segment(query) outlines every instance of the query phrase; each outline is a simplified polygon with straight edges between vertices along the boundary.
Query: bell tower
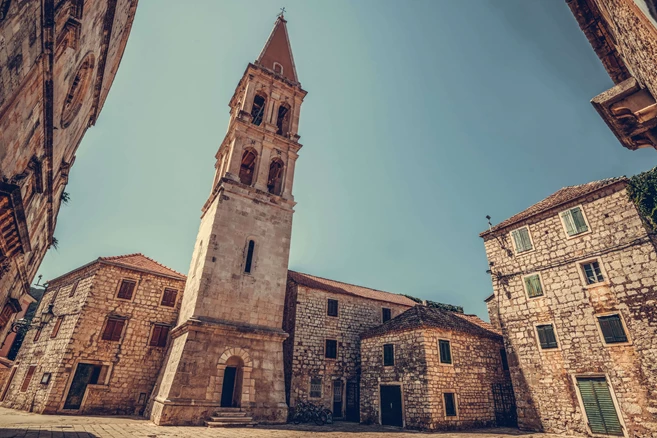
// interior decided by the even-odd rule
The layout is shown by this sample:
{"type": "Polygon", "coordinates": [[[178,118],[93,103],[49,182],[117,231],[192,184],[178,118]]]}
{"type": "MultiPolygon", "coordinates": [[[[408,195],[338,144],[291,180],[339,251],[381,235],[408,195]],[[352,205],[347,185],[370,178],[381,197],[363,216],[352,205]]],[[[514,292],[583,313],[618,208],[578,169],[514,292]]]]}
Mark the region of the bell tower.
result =
{"type": "Polygon", "coordinates": [[[152,420],[157,424],[201,424],[218,409],[239,407],[259,422],[282,423],[288,418],[285,397],[282,344],[287,335],[282,329],[282,324],[294,201],[292,190],[295,164],[300,148],[298,130],[300,107],[306,94],[298,80],[284,18],[281,13],[258,59],[248,65],[229,104],[230,116],[227,132],[216,154],[215,176],[209,197],[202,209],[201,222],[192,258],[177,325],[171,332],[169,350],[149,407],[152,420]]]}

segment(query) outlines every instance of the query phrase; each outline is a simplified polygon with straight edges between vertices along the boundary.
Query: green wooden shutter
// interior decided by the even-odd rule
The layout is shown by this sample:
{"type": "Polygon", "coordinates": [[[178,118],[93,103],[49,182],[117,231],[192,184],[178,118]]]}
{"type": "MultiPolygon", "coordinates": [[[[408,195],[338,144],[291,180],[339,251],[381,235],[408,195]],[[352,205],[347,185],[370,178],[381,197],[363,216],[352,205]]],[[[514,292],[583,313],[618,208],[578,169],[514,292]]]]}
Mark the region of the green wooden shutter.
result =
{"type": "Polygon", "coordinates": [[[544,295],[543,294],[542,286],[538,275],[533,275],[525,278],[525,283],[528,295],[531,298],[536,297],[544,295]]]}
{"type": "Polygon", "coordinates": [[[452,362],[451,354],[450,343],[449,341],[441,340],[439,340],[440,362],[442,363],[451,364],[452,362]]]}
{"type": "Polygon", "coordinates": [[[606,343],[620,343],[627,342],[627,337],[621,322],[619,315],[608,315],[610,316],[598,317],[601,330],[606,343]]]}
{"type": "Polygon", "coordinates": [[[584,406],[590,429],[594,434],[598,434],[618,436],[623,436],[622,428],[605,378],[578,378],[577,383],[584,406]]]}
{"type": "Polygon", "coordinates": [[[570,210],[574,225],[575,225],[576,233],[580,233],[588,231],[588,227],[584,219],[582,211],[578,206],[570,210]]]}
{"type": "Polygon", "coordinates": [[[566,227],[567,234],[570,236],[577,234],[576,227],[570,210],[568,210],[561,213],[561,216],[563,220],[566,227]]]}
{"type": "Polygon", "coordinates": [[[524,228],[520,230],[520,239],[521,237],[523,251],[527,251],[532,249],[533,248],[529,234],[528,228],[524,228]]]}
{"type": "Polygon", "coordinates": [[[511,232],[511,235],[513,239],[516,250],[518,252],[522,251],[521,246],[521,242],[518,229],[511,232]]]}

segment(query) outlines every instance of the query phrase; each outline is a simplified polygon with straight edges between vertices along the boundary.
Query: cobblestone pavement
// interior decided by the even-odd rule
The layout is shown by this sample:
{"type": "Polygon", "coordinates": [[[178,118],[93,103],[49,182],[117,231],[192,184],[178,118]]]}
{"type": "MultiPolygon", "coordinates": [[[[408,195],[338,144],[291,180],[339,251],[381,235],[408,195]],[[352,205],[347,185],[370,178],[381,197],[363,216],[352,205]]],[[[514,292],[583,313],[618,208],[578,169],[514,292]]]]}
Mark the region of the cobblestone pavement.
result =
{"type": "Polygon", "coordinates": [[[507,438],[517,436],[525,438],[556,438],[556,435],[525,433],[510,429],[488,429],[464,432],[436,433],[432,434],[377,426],[365,426],[352,423],[337,422],[333,425],[317,426],[295,426],[291,425],[275,426],[257,426],[253,428],[211,429],[204,427],[161,427],[141,418],[125,417],[59,416],[41,415],[0,408],[0,438],[106,438],[220,438],[304,438],[308,437],[323,438],[361,438],[419,438],[423,436],[431,435],[442,438],[507,438]]]}

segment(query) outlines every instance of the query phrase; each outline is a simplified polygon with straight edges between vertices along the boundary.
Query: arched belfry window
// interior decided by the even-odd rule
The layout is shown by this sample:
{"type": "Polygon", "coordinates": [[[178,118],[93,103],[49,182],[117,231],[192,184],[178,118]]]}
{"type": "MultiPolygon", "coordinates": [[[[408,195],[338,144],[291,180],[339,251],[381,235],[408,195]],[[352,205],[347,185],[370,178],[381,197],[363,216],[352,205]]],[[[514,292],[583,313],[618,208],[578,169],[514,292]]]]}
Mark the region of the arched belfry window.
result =
{"type": "Polygon", "coordinates": [[[269,192],[275,195],[280,195],[282,190],[282,181],[283,175],[284,165],[281,159],[276,158],[271,161],[270,167],[267,186],[269,192]]]}
{"type": "Polygon", "coordinates": [[[263,122],[264,112],[266,104],[266,96],[258,92],[254,98],[251,114],[252,118],[252,123],[258,126],[263,122]]]}
{"type": "Polygon", "coordinates": [[[246,257],[244,268],[244,272],[247,273],[251,273],[253,262],[254,252],[255,248],[255,244],[254,240],[250,240],[248,241],[246,257]]]}
{"type": "Polygon", "coordinates": [[[277,118],[277,134],[287,137],[289,132],[290,112],[290,108],[288,104],[284,103],[279,106],[277,118]]]}
{"type": "Polygon", "coordinates": [[[257,155],[255,151],[251,149],[247,149],[243,154],[242,157],[239,175],[240,182],[246,185],[252,185],[255,170],[255,166],[257,158],[257,155]]]}
{"type": "Polygon", "coordinates": [[[283,73],[283,67],[280,63],[276,62],[274,62],[273,65],[274,72],[280,75],[284,74],[283,73]]]}

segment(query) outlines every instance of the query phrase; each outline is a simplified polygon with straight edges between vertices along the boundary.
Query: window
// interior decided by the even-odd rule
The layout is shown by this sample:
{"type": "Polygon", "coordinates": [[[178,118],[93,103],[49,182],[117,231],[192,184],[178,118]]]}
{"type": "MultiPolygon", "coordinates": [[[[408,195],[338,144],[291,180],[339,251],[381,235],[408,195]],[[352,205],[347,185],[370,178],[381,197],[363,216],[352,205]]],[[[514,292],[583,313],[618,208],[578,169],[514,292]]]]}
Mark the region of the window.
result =
{"type": "Polygon", "coordinates": [[[529,233],[528,227],[524,227],[519,229],[511,231],[511,235],[514,242],[515,249],[517,254],[532,250],[533,248],[532,242],[529,233]]]}
{"type": "Polygon", "coordinates": [[[72,287],[69,293],[69,297],[73,297],[75,293],[78,286],[79,281],[76,281],[72,286],[72,287]]]}
{"type": "Polygon", "coordinates": [[[255,167],[257,158],[257,154],[253,149],[248,149],[243,153],[240,167],[239,176],[240,183],[250,186],[252,185],[255,172],[255,167]]]}
{"type": "Polygon", "coordinates": [[[384,323],[391,319],[391,309],[389,308],[382,308],[382,322],[384,323]]]}
{"type": "Polygon", "coordinates": [[[325,349],[325,358],[334,359],[338,358],[337,357],[337,340],[332,340],[328,339],[326,340],[325,349]]]}
{"type": "Polygon", "coordinates": [[[509,370],[508,360],[507,355],[505,349],[500,349],[500,352],[503,370],[509,370]]]}
{"type": "Polygon", "coordinates": [[[582,264],[581,266],[584,274],[587,285],[591,285],[591,284],[603,282],[604,278],[601,271],[600,266],[598,261],[594,261],[582,264]]]}
{"type": "Polygon", "coordinates": [[[101,338],[102,340],[113,341],[115,342],[120,340],[121,336],[125,323],[125,319],[113,317],[109,317],[107,320],[106,325],[101,338]]]}
{"type": "Polygon", "coordinates": [[[40,326],[36,331],[35,334],[33,341],[33,342],[37,342],[39,340],[42,329],[40,326]]]}
{"type": "Polygon", "coordinates": [[[543,296],[543,290],[539,274],[532,274],[534,275],[525,276],[524,279],[525,288],[527,292],[529,298],[533,298],[543,296]]]}
{"type": "Polygon", "coordinates": [[[32,378],[36,370],[36,366],[30,366],[27,372],[20,389],[20,392],[26,392],[28,388],[32,378]]]}
{"type": "Polygon", "coordinates": [[[10,5],[10,0],[0,0],[0,21],[7,17],[8,10],[10,5]]]}
{"type": "Polygon", "coordinates": [[[254,98],[251,114],[252,118],[252,123],[257,126],[260,126],[263,120],[265,105],[266,107],[266,97],[262,94],[257,94],[254,98]]]}
{"type": "Polygon", "coordinates": [[[283,173],[284,165],[281,159],[277,158],[271,160],[267,186],[269,193],[280,196],[282,191],[283,173]]]}
{"type": "Polygon", "coordinates": [[[177,292],[179,292],[175,289],[169,288],[165,288],[164,291],[161,302],[161,305],[167,307],[175,307],[177,296],[177,292]]]}
{"type": "Polygon", "coordinates": [[[392,344],[385,344],[383,347],[383,356],[384,366],[393,366],[394,364],[394,345],[392,344]]]}
{"type": "Polygon", "coordinates": [[[310,392],[309,396],[312,398],[321,398],[322,394],[322,381],[321,377],[313,377],[310,381],[310,392]]]}
{"type": "Polygon", "coordinates": [[[251,273],[254,253],[255,243],[253,240],[249,240],[247,248],[247,254],[246,256],[244,272],[247,273],[251,273]]]}
{"type": "Polygon", "coordinates": [[[170,327],[165,325],[159,324],[155,324],[152,331],[151,336],[149,343],[149,346],[162,347],[166,346],[167,339],[170,327]]]}
{"type": "Polygon", "coordinates": [[[539,338],[540,345],[542,349],[554,349],[558,347],[553,325],[551,324],[545,324],[536,326],[537,333],[539,338]]]}
{"type": "Polygon", "coordinates": [[[288,136],[290,116],[290,109],[289,105],[285,104],[281,104],[278,110],[277,123],[277,135],[288,136]]]}
{"type": "Polygon", "coordinates": [[[117,298],[121,299],[130,300],[132,299],[134,290],[136,285],[136,281],[132,280],[125,279],[121,282],[117,297],[117,298]]]}
{"type": "Polygon", "coordinates": [[[454,393],[447,392],[443,394],[444,399],[445,413],[446,417],[456,417],[457,415],[456,402],[456,398],[454,393]]]}
{"type": "Polygon", "coordinates": [[[44,373],[40,382],[43,385],[47,385],[49,382],[51,377],[51,373],[44,373]]]}
{"type": "Polygon", "coordinates": [[[336,317],[338,316],[338,301],[333,299],[328,299],[327,311],[327,315],[329,316],[336,317]]]}
{"type": "Polygon", "coordinates": [[[93,53],[89,53],[84,59],[80,65],[66,96],[62,110],[60,124],[62,128],[66,128],[70,125],[77,115],[82,107],[87,93],[91,85],[95,62],[95,58],[93,53]]]}
{"type": "Polygon", "coordinates": [[[629,342],[619,314],[613,314],[615,315],[599,316],[597,317],[599,324],[605,343],[609,344],[629,342]]]}
{"type": "Polygon", "coordinates": [[[65,317],[63,316],[59,316],[56,321],[50,336],[50,338],[55,338],[57,335],[61,325],[65,317]]]}
{"type": "Polygon", "coordinates": [[[282,75],[283,73],[283,67],[280,63],[276,62],[274,62],[273,65],[273,69],[275,73],[282,75]]]}
{"type": "Polygon", "coordinates": [[[568,236],[574,236],[588,231],[589,229],[584,217],[582,209],[578,206],[565,211],[560,214],[560,215],[568,236]]]}
{"type": "Polygon", "coordinates": [[[577,377],[577,384],[590,429],[593,434],[600,435],[624,436],[623,429],[618,416],[608,384],[605,377],[577,377]]]}
{"type": "Polygon", "coordinates": [[[6,304],[3,309],[0,313],[0,329],[4,328],[9,322],[12,316],[15,312],[13,308],[10,304],[6,304]]]}
{"type": "Polygon", "coordinates": [[[440,363],[445,364],[452,364],[451,350],[450,341],[446,340],[438,340],[439,345],[440,363]]]}

